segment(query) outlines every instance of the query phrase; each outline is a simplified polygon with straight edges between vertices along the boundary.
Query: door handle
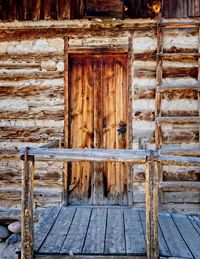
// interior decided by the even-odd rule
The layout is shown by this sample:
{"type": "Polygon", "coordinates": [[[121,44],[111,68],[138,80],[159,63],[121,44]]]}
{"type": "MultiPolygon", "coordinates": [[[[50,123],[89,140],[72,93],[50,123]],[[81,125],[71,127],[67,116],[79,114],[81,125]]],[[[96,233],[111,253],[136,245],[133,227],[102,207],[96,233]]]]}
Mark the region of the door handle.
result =
{"type": "Polygon", "coordinates": [[[126,127],[126,123],[122,121],[120,121],[119,126],[119,128],[117,130],[119,134],[120,135],[124,136],[127,130],[126,127]]]}

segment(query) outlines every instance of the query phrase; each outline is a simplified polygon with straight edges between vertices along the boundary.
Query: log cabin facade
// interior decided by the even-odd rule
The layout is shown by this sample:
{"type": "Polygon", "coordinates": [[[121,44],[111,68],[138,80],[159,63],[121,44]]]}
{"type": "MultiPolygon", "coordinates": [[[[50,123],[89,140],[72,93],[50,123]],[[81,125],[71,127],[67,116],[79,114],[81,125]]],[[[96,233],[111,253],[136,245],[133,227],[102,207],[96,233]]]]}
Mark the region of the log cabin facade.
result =
{"type": "MultiPolygon", "coordinates": [[[[199,10],[200,0],[154,1],[88,1],[41,1],[0,1],[1,30],[0,37],[0,168],[0,207],[19,207],[21,195],[21,164],[18,153],[19,148],[25,146],[39,146],[53,139],[59,139],[63,146],[71,148],[151,149],[161,150],[173,147],[177,148],[198,149],[200,138],[199,124],[200,118],[200,29],[199,10]]],[[[36,201],[34,206],[42,207],[64,203],[62,191],[63,171],[68,170],[69,192],[69,204],[117,205],[132,205],[136,207],[143,207],[145,203],[145,165],[136,165],[128,166],[123,163],[104,163],[74,162],[66,166],[59,162],[38,162],[35,166],[36,201]]],[[[165,210],[192,212],[200,213],[200,190],[194,186],[200,180],[200,170],[198,166],[187,168],[183,166],[167,166],[162,166],[160,181],[174,183],[174,186],[160,190],[160,206],[165,210]],[[190,189],[184,187],[184,182],[192,183],[190,189]]]]}

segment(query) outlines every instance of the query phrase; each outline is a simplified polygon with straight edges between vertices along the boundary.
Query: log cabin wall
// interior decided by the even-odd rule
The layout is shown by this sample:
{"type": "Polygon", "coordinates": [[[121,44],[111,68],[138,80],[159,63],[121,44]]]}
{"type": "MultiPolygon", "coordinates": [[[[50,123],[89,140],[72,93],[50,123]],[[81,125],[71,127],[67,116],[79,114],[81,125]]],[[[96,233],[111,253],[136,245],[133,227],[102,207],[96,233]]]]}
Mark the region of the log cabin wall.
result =
{"type": "MultiPolygon", "coordinates": [[[[1,113],[0,130],[0,147],[1,151],[0,172],[0,207],[20,207],[21,163],[17,156],[18,147],[45,144],[50,138],[63,138],[64,118],[64,41],[61,37],[49,38],[42,37],[39,39],[3,42],[0,43],[0,109],[1,113]]],[[[132,54],[131,65],[133,70],[132,91],[132,112],[131,116],[133,141],[131,143],[132,149],[145,148],[155,148],[155,99],[156,77],[156,59],[157,39],[156,28],[143,30],[136,30],[122,37],[91,37],[87,39],[70,39],[69,44],[69,52],[80,52],[85,50],[102,48],[107,49],[131,49],[132,54]]],[[[47,164],[41,162],[36,164],[36,206],[45,206],[62,203],[62,176],[63,164],[51,162],[47,164]]],[[[163,95],[162,106],[162,116],[199,116],[199,102],[197,92],[192,90],[184,92],[174,91],[163,95]]],[[[198,81],[198,58],[189,58],[191,59],[167,60],[163,61],[163,82],[172,85],[180,85],[184,84],[195,85],[198,81]]],[[[163,41],[164,52],[199,52],[199,34],[198,29],[165,29],[163,41]]],[[[199,147],[199,128],[195,125],[188,124],[180,125],[171,124],[162,126],[162,133],[163,147],[175,146],[180,147],[199,147]]],[[[175,190],[161,192],[162,208],[171,210],[199,212],[199,190],[175,190]]],[[[145,196],[145,170],[143,165],[133,166],[131,171],[132,179],[132,204],[136,207],[144,206],[145,196]]],[[[163,171],[163,179],[167,181],[200,181],[200,169],[196,167],[184,168],[186,167],[164,166],[163,171]]]]}
{"type": "MultiPolygon", "coordinates": [[[[37,145],[41,143],[47,143],[50,139],[63,137],[64,100],[63,96],[64,88],[64,77],[63,73],[64,67],[64,40],[61,38],[53,39],[38,39],[38,40],[15,42],[15,41],[0,43],[0,109],[1,113],[0,132],[0,147],[1,151],[0,174],[1,187],[0,188],[1,206],[19,206],[21,196],[20,192],[21,178],[21,163],[16,152],[20,146],[33,145],[37,145]]],[[[61,203],[61,178],[63,165],[58,163],[45,163],[41,162],[36,164],[35,184],[36,182],[36,206],[43,206],[47,204],[61,203]],[[48,174],[45,172],[48,167],[48,174]]]]}

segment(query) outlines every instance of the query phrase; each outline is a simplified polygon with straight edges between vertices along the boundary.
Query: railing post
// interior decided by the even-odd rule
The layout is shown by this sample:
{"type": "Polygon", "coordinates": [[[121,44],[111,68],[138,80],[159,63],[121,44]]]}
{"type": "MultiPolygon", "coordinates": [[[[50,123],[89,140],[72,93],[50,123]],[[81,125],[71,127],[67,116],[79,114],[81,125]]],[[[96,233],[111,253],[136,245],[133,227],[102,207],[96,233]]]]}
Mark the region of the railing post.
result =
{"type": "Polygon", "coordinates": [[[34,157],[29,157],[28,152],[28,147],[25,148],[24,159],[24,166],[22,176],[22,201],[21,199],[22,205],[22,242],[21,255],[21,259],[32,259],[33,257],[34,243],[34,236],[33,215],[33,192],[34,186],[33,188],[34,178],[34,157]]]}
{"type": "Polygon", "coordinates": [[[146,232],[147,254],[147,259],[158,259],[159,257],[159,252],[158,231],[158,163],[154,158],[154,152],[150,150],[150,156],[147,156],[146,163],[146,232]]]}

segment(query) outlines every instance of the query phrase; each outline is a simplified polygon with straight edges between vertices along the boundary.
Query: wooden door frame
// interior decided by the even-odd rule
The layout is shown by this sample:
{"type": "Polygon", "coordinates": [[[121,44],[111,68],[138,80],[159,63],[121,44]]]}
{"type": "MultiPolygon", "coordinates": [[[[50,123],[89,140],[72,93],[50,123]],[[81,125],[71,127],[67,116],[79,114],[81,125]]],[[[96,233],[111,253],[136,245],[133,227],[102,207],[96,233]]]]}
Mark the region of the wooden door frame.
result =
{"type": "MultiPolygon", "coordinates": [[[[128,123],[127,127],[129,136],[128,137],[129,141],[127,147],[128,149],[132,149],[133,130],[132,127],[132,99],[133,77],[133,60],[134,56],[133,51],[133,37],[129,38],[127,48],[115,48],[111,47],[101,48],[102,47],[94,48],[96,47],[90,48],[69,48],[69,38],[65,36],[64,41],[64,147],[69,149],[69,109],[70,105],[69,100],[70,100],[69,95],[70,88],[69,83],[69,54],[116,54],[127,53],[127,87],[128,91],[127,95],[128,99],[128,112],[127,110],[128,123]]],[[[68,172],[69,170],[67,161],[64,165],[62,181],[63,183],[63,190],[62,203],[66,206],[69,202],[69,181],[68,172]]],[[[128,205],[132,205],[132,178],[131,169],[130,167],[128,178],[129,179],[128,186],[128,205]]]]}

